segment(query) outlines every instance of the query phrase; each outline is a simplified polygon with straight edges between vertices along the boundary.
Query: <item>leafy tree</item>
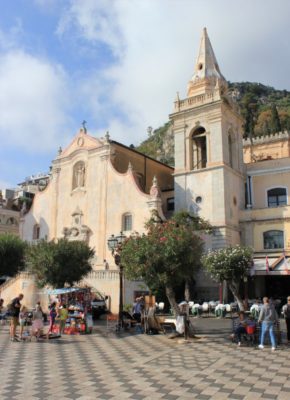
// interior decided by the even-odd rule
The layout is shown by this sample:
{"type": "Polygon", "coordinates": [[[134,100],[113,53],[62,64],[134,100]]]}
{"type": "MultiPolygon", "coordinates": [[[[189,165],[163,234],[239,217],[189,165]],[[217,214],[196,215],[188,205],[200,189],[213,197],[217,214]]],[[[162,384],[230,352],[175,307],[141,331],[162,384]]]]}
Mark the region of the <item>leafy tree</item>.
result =
{"type": "Polygon", "coordinates": [[[25,242],[18,237],[14,235],[10,234],[0,234],[0,276],[7,276],[11,277],[14,276],[24,268],[24,253],[26,246],[25,242]]]}
{"type": "Polygon", "coordinates": [[[61,288],[67,285],[72,286],[79,281],[92,270],[90,262],[91,259],[94,255],[94,250],[89,247],[85,242],[79,241],[70,242],[65,239],[61,239],[56,242],[52,241],[48,242],[42,241],[35,245],[30,245],[27,251],[26,257],[26,261],[28,268],[36,277],[36,279],[40,287],[47,285],[51,286],[54,288],[61,288]]]}
{"type": "Polygon", "coordinates": [[[260,113],[256,124],[255,133],[259,135],[266,135],[270,133],[270,127],[271,115],[271,111],[269,110],[265,110],[260,113]]]}
{"type": "Polygon", "coordinates": [[[121,251],[122,263],[125,268],[126,276],[130,279],[135,279],[142,278],[152,291],[159,287],[165,288],[166,295],[173,310],[178,314],[179,310],[177,303],[174,289],[176,285],[181,284],[186,280],[190,280],[201,266],[201,258],[203,250],[203,241],[200,234],[202,232],[210,233],[211,227],[208,223],[199,217],[191,215],[186,212],[179,212],[174,215],[171,220],[162,223],[156,222],[156,218],[152,217],[146,225],[147,229],[147,234],[140,235],[136,234],[128,238],[122,246],[121,251]]]}
{"type": "Polygon", "coordinates": [[[289,109],[285,108],[287,109],[279,110],[279,116],[281,124],[281,127],[282,131],[285,130],[289,130],[290,128],[290,107],[289,109]]]}
{"type": "Polygon", "coordinates": [[[275,104],[273,103],[271,107],[271,126],[270,124],[271,129],[271,133],[276,133],[281,131],[281,124],[277,108],[275,104]]]}
{"type": "Polygon", "coordinates": [[[239,292],[240,281],[247,276],[247,272],[252,261],[252,249],[248,247],[242,247],[238,245],[237,246],[220,249],[209,253],[202,258],[203,264],[210,275],[214,280],[220,283],[226,281],[233,295],[238,303],[240,310],[245,309],[239,292]]]}

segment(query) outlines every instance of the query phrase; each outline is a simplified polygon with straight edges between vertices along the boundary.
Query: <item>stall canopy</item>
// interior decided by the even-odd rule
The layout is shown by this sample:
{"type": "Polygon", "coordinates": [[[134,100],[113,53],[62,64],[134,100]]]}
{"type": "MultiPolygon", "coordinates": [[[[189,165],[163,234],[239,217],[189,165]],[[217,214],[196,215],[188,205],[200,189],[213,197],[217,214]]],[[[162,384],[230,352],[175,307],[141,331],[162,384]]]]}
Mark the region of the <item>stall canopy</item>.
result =
{"type": "Polygon", "coordinates": [[[51,289],[47,289],[47,294],[52,295],[60,295],[74,292],[87,290],[87,287],[86,289],[82,288],[77,288],[71,287],[73,288],[69,288],[51,289]]]}

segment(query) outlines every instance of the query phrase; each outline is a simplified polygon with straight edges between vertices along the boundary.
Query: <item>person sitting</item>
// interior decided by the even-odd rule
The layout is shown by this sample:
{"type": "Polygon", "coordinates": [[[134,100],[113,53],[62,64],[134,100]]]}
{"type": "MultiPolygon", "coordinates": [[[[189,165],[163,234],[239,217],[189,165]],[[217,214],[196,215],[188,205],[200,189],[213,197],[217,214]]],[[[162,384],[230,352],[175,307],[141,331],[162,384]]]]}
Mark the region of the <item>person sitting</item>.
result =
{"type": "Polygon", "coordinates": [[[237,324],[234,328],[234,332],[231,336],[231,337],[233,340],[236,336],[238,340],[238,346],[241,346],[241,339],[242,335],[246,335],[247,334],[247,330],[246,330],[248,322],[243,311],[242,311],[238,313],[239,317],[237,324]]]}

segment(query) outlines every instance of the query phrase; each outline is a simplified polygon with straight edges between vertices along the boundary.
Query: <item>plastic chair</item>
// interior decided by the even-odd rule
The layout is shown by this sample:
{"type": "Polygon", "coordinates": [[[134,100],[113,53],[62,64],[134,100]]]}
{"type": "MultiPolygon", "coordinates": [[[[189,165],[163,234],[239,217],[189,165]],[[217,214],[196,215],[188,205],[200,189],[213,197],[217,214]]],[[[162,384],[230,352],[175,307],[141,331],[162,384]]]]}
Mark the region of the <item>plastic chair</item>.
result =
{"type": "Polygon", "coordinates": [[[256,304],[255,304],[251,306],[250,311],[251,314],[254,319],[257,320],[259,316],[260,310],[258,305],[256,304]]]}
{"type": "Polygon", "coordinates": [[[226,304],[225,307],[226,313],[230,313],[230,314],[232,318],[232,308],[230,304],[226,304]]]}
{"type": "Polygon", "coordinates": [[[202,311],[202,313],[207,313],[208,316],[209,314],[209,304],[206,302],[204,302],[201,307],[202,311]]]}
{"type": "Polygon", "coordinates": [[[192,307],[191,311],[192,311],[193,316],[200,316],[202,309],[200,305],[198,304],[194,304],[192,307]]]}
{"type": "Polygon", "coordinates": [[[225,317],[226,313],[226,308],[224,304],[218,304],[215,309],[215,316],[218,317],[225,317]]]}

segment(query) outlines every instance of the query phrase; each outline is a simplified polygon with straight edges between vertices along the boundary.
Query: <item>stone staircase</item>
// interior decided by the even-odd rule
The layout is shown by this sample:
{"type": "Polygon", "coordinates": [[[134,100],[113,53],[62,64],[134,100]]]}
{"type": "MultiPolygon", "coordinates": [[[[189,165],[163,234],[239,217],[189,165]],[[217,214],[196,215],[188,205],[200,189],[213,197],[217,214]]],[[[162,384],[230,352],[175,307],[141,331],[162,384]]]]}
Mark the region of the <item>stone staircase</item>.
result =
{"type": "Polygon", "coordinates": [[[37,300],[41,294],[35,283],[35,280],[33,275],[29,273],[24,271],[19,273],[15,276],[9,279],[0,286],[0,297],[4,299],[4,307],[11,302],[12,298],[13,299],[21,293],[24,295],[24,300],[21,302],[29,308],[33,308],[37,300]]]}

